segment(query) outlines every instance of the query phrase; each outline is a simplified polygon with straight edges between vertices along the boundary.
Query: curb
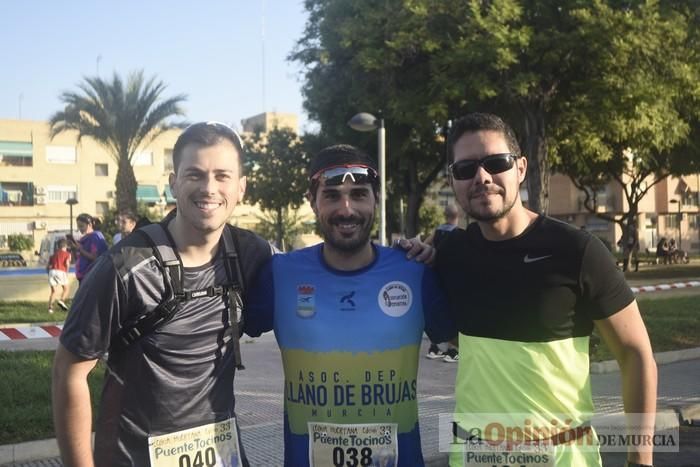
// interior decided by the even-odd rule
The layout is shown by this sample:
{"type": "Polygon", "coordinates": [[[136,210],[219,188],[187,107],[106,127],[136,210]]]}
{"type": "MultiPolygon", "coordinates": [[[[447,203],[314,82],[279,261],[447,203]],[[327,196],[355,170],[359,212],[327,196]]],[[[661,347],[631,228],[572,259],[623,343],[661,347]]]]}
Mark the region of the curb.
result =
{"type": "MultiPolygon", "coordinates": [[[[657,364],[660,365],[689,360],[700,359],[700,347],[685,349],[680,350],[654,353],[654,358],[657,364]]],[[[590,374],[605,374],[619,371],[619,366],[616,360],[607,360],[609,361],[597,362],[592,362],[590,365],[590,374]]]]}
{"type": "Polygon", "coordinates": [[[44,440],[24,442],[16,444],[0,446],[0,465],[10,465],[14,463],[53,458],[59,456],[59,451],[57,442],[54,438],[44,440]]]}
{"type": "Polygon", "coordinates": [[[681,423],[685,425],[700,426],[700,404],[694,404],[679,408],[679,415],[681,423]]]}

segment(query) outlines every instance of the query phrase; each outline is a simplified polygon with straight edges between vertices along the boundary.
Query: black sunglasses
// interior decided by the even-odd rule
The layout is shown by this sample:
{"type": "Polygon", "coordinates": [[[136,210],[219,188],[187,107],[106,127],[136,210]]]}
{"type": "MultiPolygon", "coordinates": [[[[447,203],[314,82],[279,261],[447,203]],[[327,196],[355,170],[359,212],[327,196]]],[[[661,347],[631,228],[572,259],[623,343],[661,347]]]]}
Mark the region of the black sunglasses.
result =
{"type": "Polygon", "coordinates": [[[519,156],[509,153],[498,154],[488,155],[480,159],[466,160],[460,160],[450,165],[449,168],[453,178],[457,180],[468,180],[473,178],[477,172],[480,165],[490,174],[498,174],[510,170],[513,166],[515,161],[519,156]]]}

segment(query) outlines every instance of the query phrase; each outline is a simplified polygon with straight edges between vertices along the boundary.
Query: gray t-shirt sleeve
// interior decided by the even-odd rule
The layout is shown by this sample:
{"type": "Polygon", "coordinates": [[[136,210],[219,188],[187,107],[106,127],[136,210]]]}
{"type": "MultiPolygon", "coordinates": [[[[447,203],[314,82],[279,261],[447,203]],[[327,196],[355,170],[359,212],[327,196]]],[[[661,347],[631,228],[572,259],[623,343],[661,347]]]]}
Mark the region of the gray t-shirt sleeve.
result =
{"type": "Polygon", "coordinates": [[[116,271],[111,255],[103,255],[95,263],[90,274],[83,280],[75,296],[60,337],[61,344],[68,350],[79,357],[87,359],[94,359],[99,358],[105,354],[109,348],[114,330],[119,328],[120,309],[124,307],[127,301],[126,291],[116,271]]]}

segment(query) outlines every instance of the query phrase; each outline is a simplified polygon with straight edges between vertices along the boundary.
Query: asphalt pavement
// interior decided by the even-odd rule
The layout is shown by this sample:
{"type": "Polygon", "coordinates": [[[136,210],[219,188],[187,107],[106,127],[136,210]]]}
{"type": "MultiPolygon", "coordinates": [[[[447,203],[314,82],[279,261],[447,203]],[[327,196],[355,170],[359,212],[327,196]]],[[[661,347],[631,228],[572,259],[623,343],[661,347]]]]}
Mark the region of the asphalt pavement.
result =
{"type": "MultiPolygon", "coordinates": [[[[246,369],[236,375],[237,412],[242,430],[243,442],[252,466],[282,466],[282,421],[283,417],[282,396],[283,378],[280,354],[272,334],[260,338],[244,340],[242,346],[243,357],[246,369]]],[[[435,466],[446,465],[446,455],[438,450],[438,419],[440,413],[451,413],[454,404],[453,391],[457,365],[439,360],[427,360],[421,356],[419,371],[419,416],[421,427],[422,448],[428,465],[435,466]]],[[[679,411],[685,409],[700,408],[700,358],[659,366],[659,409],[679,411]]],[[[680,452],[660,454],[655,457],[657,465],[678,466],[700,466],[700,427],[682,427],[680,437],[680,452]]],[[[621,412],[620,373],[592,374],[592,390],[598,412],[607,413],[621,412]]],[[[54,349],[57,342],[56,338],[0,342],[0,350],[54,349]]],[[[18,467],[61,466],[61,462],[50,454],[44,454],[42,460],[10,464],[18,467]]],[[[605,465],[622,466],[624,462],[624,453],[603,453],[605,465]]],[[[700,410],[696,410],[694,417],[700,418],[700,410]]],[[[8,448],[0,445],[0,453],[8,448]]],[[[423,356],[428,344],[424,341],[423,356]]]]}

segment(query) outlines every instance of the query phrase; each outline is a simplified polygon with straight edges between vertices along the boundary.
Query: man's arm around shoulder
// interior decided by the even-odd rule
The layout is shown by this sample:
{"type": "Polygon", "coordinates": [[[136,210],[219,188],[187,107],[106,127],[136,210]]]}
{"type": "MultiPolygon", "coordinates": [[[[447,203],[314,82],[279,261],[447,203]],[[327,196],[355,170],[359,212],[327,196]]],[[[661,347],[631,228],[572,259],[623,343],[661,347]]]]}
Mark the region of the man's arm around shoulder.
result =
{"type": "Polygon", "coordinates": [[[90,394],[87,379],[89,373],[95,367],[97,360],[83,360],[68,350],[60,343],[55,355],[52,376],[52,399],[54,428],[64,465],[68,467],[90,467],[94,466],[91,441],[92,425],[92,416],[90,394]]]}
{"type": "MultiPolygon", "coordinates": [[[[605,319],[595,321],[596,326],[602,338],[611,350],[619,364],[622,378],[622,393],[625,413],[644,414],[640,420],[634,420],[634,424],[646,427],[645,434],[653,435],[653,430],[656,408],[657,386],[657,369],[647,331],[644,324],[636,301],[635,300],[618,312],[605,319]]],[[[652,446],[640,446],[637,450],[628,452],[628,461],[645,464],[652,464],[652,446]]]]}

